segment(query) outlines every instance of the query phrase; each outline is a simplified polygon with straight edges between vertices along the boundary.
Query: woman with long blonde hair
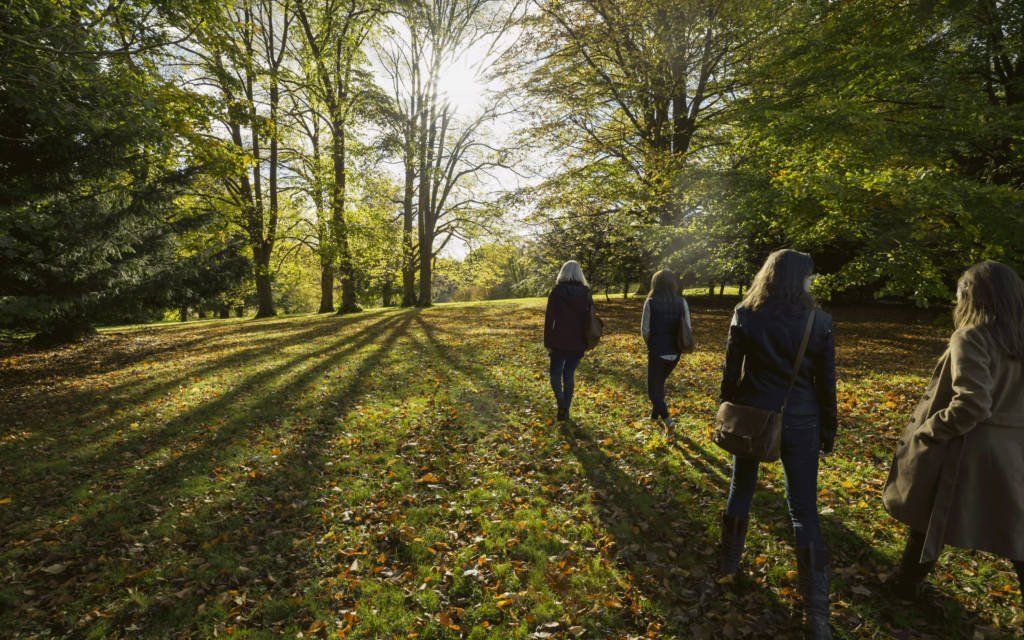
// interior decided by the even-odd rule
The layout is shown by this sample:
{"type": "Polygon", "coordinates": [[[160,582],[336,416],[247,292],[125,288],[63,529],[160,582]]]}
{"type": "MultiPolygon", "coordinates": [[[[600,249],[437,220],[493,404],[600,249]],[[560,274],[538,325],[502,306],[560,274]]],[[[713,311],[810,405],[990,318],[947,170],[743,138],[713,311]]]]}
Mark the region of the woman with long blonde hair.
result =
{"type": "Polygon", "coordinates": [[[562,265],[547,301],[544,330],[544,346],[548,350],[550,362],[549,371],[550,382],[557,404],[557,420],[569,420],[574,390],[574,374],[586,348],[585,328],[590,316],[593,303],[590,289],[580,264],[574,260],[569,260],[562,265]]]}

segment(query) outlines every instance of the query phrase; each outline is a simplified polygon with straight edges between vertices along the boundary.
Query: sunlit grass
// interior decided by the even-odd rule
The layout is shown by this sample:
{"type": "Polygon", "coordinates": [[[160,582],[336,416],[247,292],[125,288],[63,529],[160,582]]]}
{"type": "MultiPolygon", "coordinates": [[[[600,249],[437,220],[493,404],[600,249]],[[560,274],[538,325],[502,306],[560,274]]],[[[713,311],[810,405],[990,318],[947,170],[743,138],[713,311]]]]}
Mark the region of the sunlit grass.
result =
{"type": "MultiPolygon", "coordinates": [[[[93,342],[58,351],[12,350],[0,360],[0,463],[4,480],[0,489],[0,629],[27,637],[281,637],[524,638],[531,637],[797,637],[794,562],[781,470],[766,464],[755,506],[744,588],[734,594],[718,585],[711,570],[718,520],[728,481],[728,459],[708,441],[729,312],[694,308],[698,349],[673,374],[669,400],[681,424],[674,438],[646,420],[638,299],[605,301],[597,299],[609,333],[580,368],[574,426],[554,424],[540,335],[542,299],[446,304],[427,310],[371,310],[351,317],[317,316],[203,322],[105,331],[93,342]]],[[[835,623],[841,637],[890,637],[911,628],[937,637],[1016,636],[1017,599],[1008,564],[980,553],[948,552],[939,567],[930,606],[907,607],[892,603],[881,583],[895,561],[903,530],[883,513],[879,496],[895,437],[944,342],[942,329],[859,322],[839,325],[842,429],[836,453],[823,463],[821,498],[826,535],[836,555],[835,623]]]]}

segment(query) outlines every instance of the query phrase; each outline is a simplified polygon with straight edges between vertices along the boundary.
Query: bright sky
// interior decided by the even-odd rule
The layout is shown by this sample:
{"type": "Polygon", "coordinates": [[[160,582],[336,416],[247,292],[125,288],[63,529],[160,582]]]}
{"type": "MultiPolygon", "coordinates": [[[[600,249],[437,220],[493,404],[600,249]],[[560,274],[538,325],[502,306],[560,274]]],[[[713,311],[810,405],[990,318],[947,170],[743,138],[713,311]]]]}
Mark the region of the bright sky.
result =
{"type": "MultiPolygon", "coordinates": [[[[492,39],[478,42],[464,50],[443,68],[440,78],[440,92],[449,99],[460,119],[468,120],[474,117],[490,104],[495,94],[505,89],[505,84],[499,79],[488,79],[487,75],[501,49],[508,46],[511,42],[499,42],[496,48],[492,39]]],[[[493,146],[500,146],[522,125],[522,121],[512,115],[503,115],[490,122],[484,135],[493,146]]],[[[486,191],[513,190],[522,184],[522,179],[510,170],[494,170],[495,180],[488,180],[480,187],[486,191]]],[[[371,56],[376,79],[379,85],[390,93],[393,89],[393,83],[385,68],[375,56],[371,56]]],[[[463,258],[469,249],[465,244],[454,237],[442,253],[450,257],[463,258]]],[[[401,167],[397,163],[392,168],[399,178],[402,174],[401,167]]],[[[511,36],[506,35],[502,40],[510,40],[511,36]]],[[[399,27],[399,23],[395,21],[394,26],[399,27]]]]}

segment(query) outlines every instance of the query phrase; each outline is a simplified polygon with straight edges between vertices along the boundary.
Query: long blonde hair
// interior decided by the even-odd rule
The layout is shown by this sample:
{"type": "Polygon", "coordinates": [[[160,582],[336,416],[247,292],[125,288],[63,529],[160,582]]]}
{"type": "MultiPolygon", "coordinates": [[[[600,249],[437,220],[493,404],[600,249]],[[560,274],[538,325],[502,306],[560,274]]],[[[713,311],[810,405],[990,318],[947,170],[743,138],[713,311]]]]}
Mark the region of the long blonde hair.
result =
{"type": "Polygon", "coordinates": [[[568,282],[573,282],[581,284],[584,286],[589,286],[582,269],[579,263],[574,260],[569,260],[564,263],[561,268],[556,279],[556,284],[568,282]]]}

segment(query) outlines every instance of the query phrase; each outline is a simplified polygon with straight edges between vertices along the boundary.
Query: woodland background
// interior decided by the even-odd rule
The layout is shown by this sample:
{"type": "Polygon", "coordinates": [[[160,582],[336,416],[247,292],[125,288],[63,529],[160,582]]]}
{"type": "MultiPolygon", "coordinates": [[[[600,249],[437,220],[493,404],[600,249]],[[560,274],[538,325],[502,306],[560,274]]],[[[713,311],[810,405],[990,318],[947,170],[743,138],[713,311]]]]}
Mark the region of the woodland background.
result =
{"type": "Polygon", "coordinates": [[[216,315],[312,312],[544,294],[563,259],[579,258],[598,291],[641,292],[655,268],[673,267],[691,287],[744,286],[768,251],[785,245],[813,253],[820,272],[818,296],[837,301],[889,300],[923,306],[948,303],[958,272],[983,257],[1023,266],[1024,5],[1000,0],[804,1],[757,0],[312,0],[54,1],[9,2],[0,11],[0,323],[8,331],[58,343],[90,332],[96,325],[216,315]],[[487,89],[470,104],[451,98],[444,85],[459,62],[487,89]]]}

